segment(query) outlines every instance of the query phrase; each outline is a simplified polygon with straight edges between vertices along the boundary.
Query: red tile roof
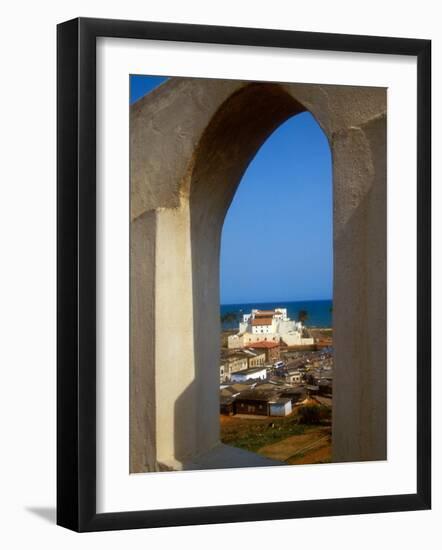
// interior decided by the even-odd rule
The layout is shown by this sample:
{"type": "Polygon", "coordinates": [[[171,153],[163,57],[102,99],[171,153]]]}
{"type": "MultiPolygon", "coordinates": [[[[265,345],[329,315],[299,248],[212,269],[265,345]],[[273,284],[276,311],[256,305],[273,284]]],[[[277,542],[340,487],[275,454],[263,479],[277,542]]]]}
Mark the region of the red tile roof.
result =
{"type": "Polygon", "coordinates": [[[252,326],[269,325],[273,324],[272,323],[272,318],[266,317],[267,318],[261,317],[263,318],[256,318],[251,321],[252,326]]]}
{"type": "Polygon", "coordinates": [[[255,349],[266,349],[278,347],[280,344],[277,342],[263,341],[259,341],[261,342],[256,342],[247,347],[251,349],[257,348],[255,349]]]}

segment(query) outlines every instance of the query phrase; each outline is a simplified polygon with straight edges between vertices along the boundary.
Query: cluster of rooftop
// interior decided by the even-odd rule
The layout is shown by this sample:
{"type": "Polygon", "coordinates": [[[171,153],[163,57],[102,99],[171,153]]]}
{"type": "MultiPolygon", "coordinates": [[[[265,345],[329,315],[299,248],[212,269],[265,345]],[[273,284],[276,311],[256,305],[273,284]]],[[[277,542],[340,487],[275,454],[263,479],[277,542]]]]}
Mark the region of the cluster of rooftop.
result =
{"type": "Polygon", "coordinates": [[[221,414],[235,415],[286,416],[292,412],[294,407],[302,404],[312,399],[327,406],[331,406],[332,385],[333,377],[333,358],[331,352],[316,355],[310,360],[300,362],[296,361],[278,368],[257,368],[237,372],[229,383],[222,383],[220,387],[220,410],[221,414]],[[260,373],[259,377],[255,375],[255,371],[260,373]]]}

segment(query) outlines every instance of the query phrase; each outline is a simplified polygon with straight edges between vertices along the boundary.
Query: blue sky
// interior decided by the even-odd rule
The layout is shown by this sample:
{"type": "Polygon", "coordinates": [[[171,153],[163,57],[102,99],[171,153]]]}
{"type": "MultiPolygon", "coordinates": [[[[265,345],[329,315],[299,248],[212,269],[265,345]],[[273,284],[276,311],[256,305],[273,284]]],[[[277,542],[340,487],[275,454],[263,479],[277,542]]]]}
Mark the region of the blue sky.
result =
{"type": "MultiPolygon", "coordinates": [[[[242,179],[226,217],[222,235],[220,284],[222,304],[328,299],[332,297],[333,252],[332,235],[332,170],[330,149],[325,135],[310,113],[303,113],[287,120],[265,141],[250,164],[242,179]]],[[[130,97],[132,103],[165,81],[164,77],[132,76],[130,97]]]]}
{"type": "Polygon", "coordinates": [[[156,76],[151,76],[131,75],[130,80],[130,102],[133,103],[168,79],[166,77],[156,76]]]}

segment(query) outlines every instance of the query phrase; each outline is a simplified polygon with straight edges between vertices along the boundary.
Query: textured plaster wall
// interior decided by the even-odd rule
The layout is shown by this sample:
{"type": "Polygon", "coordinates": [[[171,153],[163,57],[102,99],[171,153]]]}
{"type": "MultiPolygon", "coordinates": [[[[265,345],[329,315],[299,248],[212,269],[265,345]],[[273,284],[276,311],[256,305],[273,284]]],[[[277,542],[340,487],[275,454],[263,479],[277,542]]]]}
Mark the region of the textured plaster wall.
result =
{"type": "Polygon", "coordinates": [[[142,215],[132,222],[130,235],[131,239],[131,264],[130,283],[131,287],[130,306],[130,441],[131,456],[130,467],[131,472],[135,472],[148,470],[153,471],[157,469],[155,435],[156,431],[155,370],[155,255],[156,215],[155,211],[149,211],[142,215]]]}
{"type": "Polygon", "coordinates": [[[333,141],[334,167],[334,329],[335,363],[333,414],[333,458],[338,461],[386,459],[386,178],[386,115],[379,115],[362,124],[342,131],[335,135],[333,141]]]}
{"type": "Polygon", "coordinates": [[[131,472],[153,470],[165,466],[177,467],[214,448],[219,440],[218,398],[219,328],[219,248],[223,220],[241,178],[253,156],[271,132],[286,119],[307,109],[312,112],[328,137],[333,156],[334,182],[334,322],[336,349],[334,401],[334,459],[339,460],[385,459],[385,410],[386,337],[385,268],[386,165],[385,134],[386,91],[382,89],[308,85],[255,83],[196,79],[171,79],[131,107],[131,222],[132,228],[131,285],[131,472]]]}

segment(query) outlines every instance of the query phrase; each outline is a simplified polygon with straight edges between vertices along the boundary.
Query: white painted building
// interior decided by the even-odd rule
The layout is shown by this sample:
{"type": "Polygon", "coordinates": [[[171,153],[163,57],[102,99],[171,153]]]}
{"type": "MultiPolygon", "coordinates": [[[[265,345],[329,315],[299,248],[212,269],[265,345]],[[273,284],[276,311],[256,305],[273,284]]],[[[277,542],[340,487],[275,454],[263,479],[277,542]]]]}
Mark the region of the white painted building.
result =
{"type": "Polygon", "coordinates": [[[299,384],[302,382],[303,376],[301,372],[297,370],[290,370],[287,375],[285,379],[292,384],[299,384]]]}
{"type": "Polygon", "coordinates": [[[252,368],[236,372],[231,374],[230,378],[231,382],[244,382],[250,380],[265,380],[267,377],[267,371],[266,367],[255,367],[257,368],[252,368]]]}
{"type": "Polygon", "coordinates": [[[301,322],[294,321],[287,317],[287,308],[276,308],[273,310],[262,310],[252,309],[251,313],[244,314],[242,322],[239,323],[239,330],[237,334],[228,337],[228,347],[232,349],[248,346],[259,341],[269,341],[280,342],[282,339],[288,346],[301,345],[312,345],[314,342],[313,338],[303,338],[303,326],[301,322]]]}
{"type": "Polygon", "coordinates": [[[269,403],[269,410],[270,416],[285,416],[289,415],[292,411],[292,404],[290,398],[279,398],[274,401],[269,403]]]}

